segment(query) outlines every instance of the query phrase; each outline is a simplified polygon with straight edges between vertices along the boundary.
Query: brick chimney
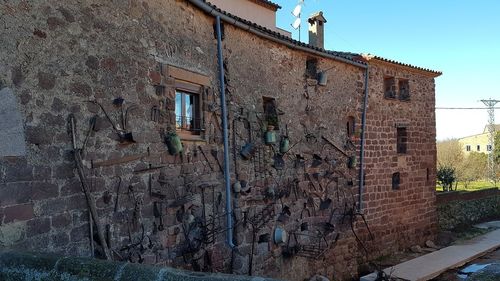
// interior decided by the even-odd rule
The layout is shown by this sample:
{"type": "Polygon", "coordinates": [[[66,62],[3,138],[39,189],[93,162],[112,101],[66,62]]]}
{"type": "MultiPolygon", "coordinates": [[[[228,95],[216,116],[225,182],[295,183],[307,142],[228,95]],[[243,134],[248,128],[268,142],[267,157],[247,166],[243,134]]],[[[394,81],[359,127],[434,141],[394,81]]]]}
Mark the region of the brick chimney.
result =
{"type": "Polygon", "coordinates": [[[323,13],[324,12],[320,11],[318,12],[313,14],[308,18],[309,26],[309,44],[316,47],[325,49],[324,48],[324,24],[328,21],[323,17],[323,13]]]}

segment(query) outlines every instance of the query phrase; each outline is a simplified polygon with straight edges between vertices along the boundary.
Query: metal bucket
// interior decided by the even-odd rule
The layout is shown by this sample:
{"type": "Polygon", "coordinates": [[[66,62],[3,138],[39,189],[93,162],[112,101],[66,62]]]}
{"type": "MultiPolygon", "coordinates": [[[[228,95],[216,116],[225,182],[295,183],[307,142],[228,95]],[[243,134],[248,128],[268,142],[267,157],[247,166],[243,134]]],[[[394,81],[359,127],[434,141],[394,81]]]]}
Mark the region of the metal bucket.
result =
{"type": "Polygon", "coordinates": [[[181,142],[180,138],[175,132],[171,132],[166,136],[165,141],[167,145],[168,150],[171,155],[176,155],[183,151],[182,143],[181,142]]]}
{"type": "Polygon", "coordinates": [[[240,155],[244,158],[242,159],[248,160],[252,158],[255,152],[255,147],[252,143],[248,143],[248,141],[242,148],[240,152],[240,155]]]}
{"type": "Polygon", "coordinates": [[[326,72],[319,72],[318,75],[318,84],[322,86],[326,86],[328,80],[328,76],[326,72]]]}
{"type": "Polygon", "coordinates": [[[265,143],[268,144],[272,144],[276,143],[276,135],[275,131],[271,130],[270,130],[265,133],[265,143]]]}
{"type": "Polygon", "coordinates": [[[285,154],[289,149],[290,148],[289,139],[287,136],[283,136],[280,143],[280,152],[281,154],[285,154]]]}

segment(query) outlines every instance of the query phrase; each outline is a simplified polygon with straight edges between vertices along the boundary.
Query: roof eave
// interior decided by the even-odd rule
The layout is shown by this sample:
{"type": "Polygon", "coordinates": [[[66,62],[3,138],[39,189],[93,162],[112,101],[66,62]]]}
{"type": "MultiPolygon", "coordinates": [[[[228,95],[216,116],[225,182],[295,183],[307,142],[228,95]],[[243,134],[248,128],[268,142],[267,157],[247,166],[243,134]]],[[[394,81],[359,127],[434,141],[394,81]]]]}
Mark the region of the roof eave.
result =
{"type": "Polygon", "coordinates": [[[426,76],[428,76],[434,78],[438,77],[442,75],[442,72],[429,69],[416,66],[409,64],[404,63],[393,60],[392,60],[377,56],[375,56],[370,60],[374,60],[378,62],[394,65],[400,66],[410,70],[414,72],[417,72],[426,76]]]}
{"type": "Polygon", "coordinates": [[[249,0],[259,5],[270,9],[276,12],[277,10],[282,8],[281,6],[273,2],[266,0],[249,0]]]}

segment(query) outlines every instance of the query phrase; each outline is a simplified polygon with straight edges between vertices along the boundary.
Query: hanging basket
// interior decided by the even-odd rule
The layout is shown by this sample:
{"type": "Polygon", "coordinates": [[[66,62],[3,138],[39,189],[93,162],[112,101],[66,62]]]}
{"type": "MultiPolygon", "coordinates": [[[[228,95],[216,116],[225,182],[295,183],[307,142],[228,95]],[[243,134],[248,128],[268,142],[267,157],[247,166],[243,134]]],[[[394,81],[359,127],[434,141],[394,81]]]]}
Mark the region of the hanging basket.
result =
{"type": "Polygon", "coordinates": [[[280,143],[280,152],[281,154],[285,154],[289,150],[290,146],[289,138],[287,136],[283,136],[280,143]]]}
{"type": "Polygon", "coordinates": [[[275,131],[267,131],[265,134],[265,143],[269,145],[272,144],[276,143],[276,135],[275,131]]]}
{"type": "Polygon", "coordinates": [[[183,151],[183,147],[179,136],[174,132],[169,132],[165,138],[165,142],[167,146],[168,150],[171,155],[176,155],[182,152],[183,151]]]}

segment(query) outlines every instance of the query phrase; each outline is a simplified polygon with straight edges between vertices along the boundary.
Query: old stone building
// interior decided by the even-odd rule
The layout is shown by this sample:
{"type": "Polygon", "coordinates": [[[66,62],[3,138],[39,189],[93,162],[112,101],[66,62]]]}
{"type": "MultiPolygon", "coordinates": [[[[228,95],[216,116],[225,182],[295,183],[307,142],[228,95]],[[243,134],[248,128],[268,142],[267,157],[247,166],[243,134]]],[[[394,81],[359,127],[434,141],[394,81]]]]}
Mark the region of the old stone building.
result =
{"type": "Polygon", "coordinates": [[[9,1],[0,5],[0,90],[2,102],[0,116],[0,247],[82,256],[89,256],[207,271],[226,272],[302,280],[318,273],[339,280],[354,278],[368,260],[433,239],[436,228],[435,199],[435,144],[434,79],[441,73],[377,57],[331,51],[296,41],[281,33],[229,14],[202,0],[104,1],[9,1]],[[221,65],[218,60],[217,17],[221,18],[221,65]],[[230,171],[225,174],[225,157],[230,171]],[[225,107],[220,100],[224,92],[225,107]]]}

